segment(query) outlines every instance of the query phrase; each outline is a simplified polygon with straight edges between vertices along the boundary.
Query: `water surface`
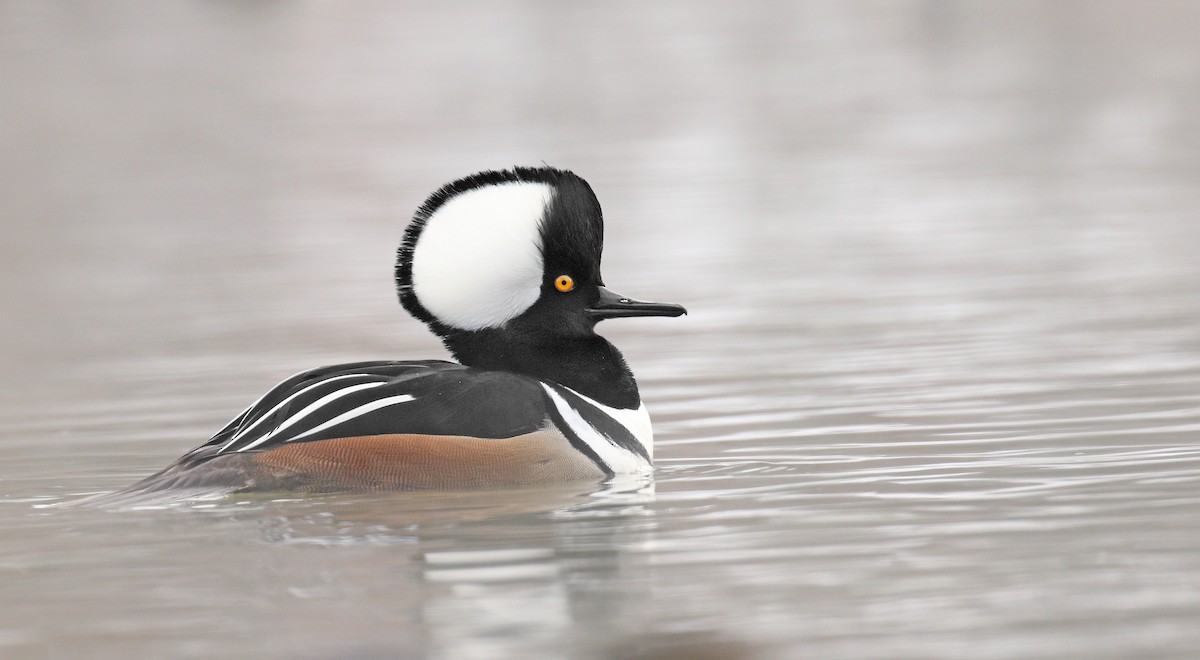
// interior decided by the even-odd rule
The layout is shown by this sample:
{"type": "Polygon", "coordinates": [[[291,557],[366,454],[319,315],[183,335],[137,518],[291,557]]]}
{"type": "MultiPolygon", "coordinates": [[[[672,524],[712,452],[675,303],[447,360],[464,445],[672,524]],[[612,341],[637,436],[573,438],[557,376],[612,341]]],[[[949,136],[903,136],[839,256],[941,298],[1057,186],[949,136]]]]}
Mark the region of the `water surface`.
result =
{"type": "Polygon", "coordinates": [[[538,2],[458,8],[215,3],[63,10],[37,3],[6,4],[0,19],[0,213],[5,237],[0,246],[0,656],[9,657],[445,657],[1188,657],[1200,654],[1200,75],[1200,8],[1181,3],[909,3],[705,4],[570,7],[538,2]],[[656,423],[658,468],[654,484],[587,485],[504,492],[231,499],[166,509],[104,511],[45,508],[45,504],[126,485],[199,444],[275,381],[321,363],[443,356],[439,343],[399,309],[390,286],[392,255],[410,211],[440,183],[478,169],[544,161],[578,171],[598,190],[608,221],[605,280],[623,294],[685,303],[689,317],[605,322],[601,329],[627,354],[656,423]]]}

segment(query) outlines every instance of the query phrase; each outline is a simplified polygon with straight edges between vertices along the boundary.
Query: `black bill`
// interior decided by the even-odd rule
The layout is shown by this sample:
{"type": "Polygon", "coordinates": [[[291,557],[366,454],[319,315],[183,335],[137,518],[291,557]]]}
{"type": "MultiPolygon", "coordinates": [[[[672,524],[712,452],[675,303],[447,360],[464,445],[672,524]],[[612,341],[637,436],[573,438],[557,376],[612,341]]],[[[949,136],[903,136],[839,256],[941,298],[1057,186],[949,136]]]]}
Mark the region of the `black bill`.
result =
{"type": "Polygon", "coordinates": [[[687,313],[685,308],[677,304],[642,301],[622,296],[601,286],[599,288],[600,296],[598,301],[588,309],[589,314],[597,321],[611,318],[657,316],[676,317],[687,313]]]}

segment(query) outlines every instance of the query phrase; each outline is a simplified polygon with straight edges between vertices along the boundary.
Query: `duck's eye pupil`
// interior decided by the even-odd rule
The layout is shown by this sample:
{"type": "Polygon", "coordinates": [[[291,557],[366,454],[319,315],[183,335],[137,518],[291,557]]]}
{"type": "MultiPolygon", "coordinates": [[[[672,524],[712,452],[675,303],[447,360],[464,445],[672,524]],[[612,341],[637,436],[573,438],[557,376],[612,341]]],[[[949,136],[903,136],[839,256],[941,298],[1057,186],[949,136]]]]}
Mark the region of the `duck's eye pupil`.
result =
{"type": "Polygon", "coordinates": [[[568,292],[574,289],[574,281],[570,276],[564,275],[559,275],[555,281],[555,286],[558,291],[563,292],[568,292]]]}

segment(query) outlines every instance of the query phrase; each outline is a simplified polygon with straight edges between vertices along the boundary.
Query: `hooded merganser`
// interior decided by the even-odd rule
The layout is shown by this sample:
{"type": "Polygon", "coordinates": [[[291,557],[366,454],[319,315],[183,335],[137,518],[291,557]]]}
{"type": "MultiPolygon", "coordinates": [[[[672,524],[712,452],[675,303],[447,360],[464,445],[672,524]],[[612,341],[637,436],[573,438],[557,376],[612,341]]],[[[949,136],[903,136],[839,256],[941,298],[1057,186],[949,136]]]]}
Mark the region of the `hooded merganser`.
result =
{"type": "Polygon", "coordinates": [[[395,270],[399,298],[404,308],[438,335],[457,361],[374,361],[324,367],[294,375],[270,390],[202,445],[159,472],[122,491],[94,499],[99,503],[135,501],[156,493],[217,493],[285,490],[307,492],[490,488],[579,479],[602,479],[620,474],[648,475],[652,472],[653,444],[651,424],[633,375],[619,351],[594,331],[597,321],[617,317],[685,315],[680,305],[638,301],[605,289],[600,271],[604,224],[599,203],[588,183],[569,171],[545,167],[483,172],[454,181],[437,190],[420,206],[402,238],[395,270]]]}

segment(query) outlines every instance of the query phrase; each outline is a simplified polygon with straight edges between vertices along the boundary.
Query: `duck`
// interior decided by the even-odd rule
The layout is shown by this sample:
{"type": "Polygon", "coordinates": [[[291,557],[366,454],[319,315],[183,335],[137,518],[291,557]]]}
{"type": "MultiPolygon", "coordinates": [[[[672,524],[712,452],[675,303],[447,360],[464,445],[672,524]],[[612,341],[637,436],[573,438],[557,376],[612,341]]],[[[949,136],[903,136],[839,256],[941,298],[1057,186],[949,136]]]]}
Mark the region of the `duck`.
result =
{"type": "Polygon", "coordinates": [[[192,495],[261,492],[330,493],[336,492],[494,489],[583,480],[606,481],[620,476],[651,477],[655,449],[651,421],[631,370],[618,348],[595,331],[599,321],[631,317],[677,317],[687,313],[679,304],[650,302],[619,295],[606,287],[600,271],[605,229],[600,203],[587,181],[570,171],[544,166],[484,171],[452,181],[436,190],[419,206],[403,234],[395,264],[395,284],[402,307],[439,337],[454,360],[368,361],[322,367],[301,372],[272,387],[205,442],[156,473],[120,491],[91,498],[90,504],[132,503],[157,494],[192,495]]]}

